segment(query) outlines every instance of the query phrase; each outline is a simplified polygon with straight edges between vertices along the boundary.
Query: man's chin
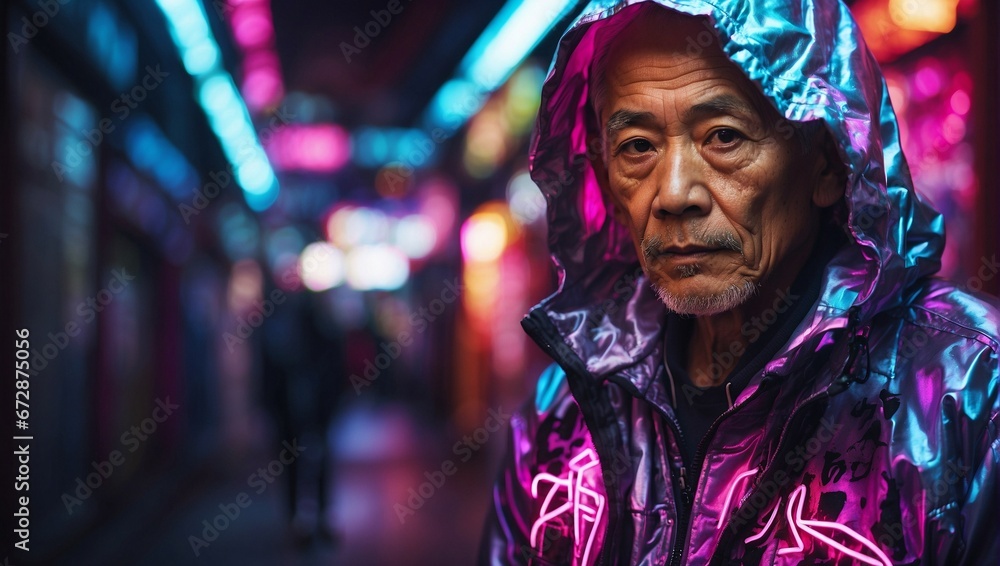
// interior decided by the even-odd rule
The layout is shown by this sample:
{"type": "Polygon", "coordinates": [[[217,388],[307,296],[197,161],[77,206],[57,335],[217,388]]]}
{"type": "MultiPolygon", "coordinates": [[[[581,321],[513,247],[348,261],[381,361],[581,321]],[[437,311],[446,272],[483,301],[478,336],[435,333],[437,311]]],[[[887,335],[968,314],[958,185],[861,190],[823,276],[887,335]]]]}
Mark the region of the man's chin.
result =
{"type": "Polygon", "coordinates": [[[745,280],[742,284],[732,285],[721,293],[704,295],[700,294],[675,294],[654,283],[652,287],[667,309],[678,314],[694,316],[710,316],[729,311],[743,304],[756,294],[757,288],[753,282],[745,280]]]}

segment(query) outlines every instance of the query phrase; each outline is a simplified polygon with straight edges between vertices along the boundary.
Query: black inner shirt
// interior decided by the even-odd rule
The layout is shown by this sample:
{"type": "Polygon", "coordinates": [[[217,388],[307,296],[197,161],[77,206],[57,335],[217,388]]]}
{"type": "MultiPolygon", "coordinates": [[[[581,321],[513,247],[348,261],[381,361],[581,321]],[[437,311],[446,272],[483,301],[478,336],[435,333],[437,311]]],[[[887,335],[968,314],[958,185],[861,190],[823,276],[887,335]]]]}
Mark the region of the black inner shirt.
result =
{"type": "Polygon", "coordinates": [[[817,300],[822,284],[822,276],[825,266],[846,239],[837,230],[829,230],[821,235],[810,258],[802,268],[789,290],[775,296],[775,301],[764,313],[757,315],[757,321],[746,321],[740,332],[750,340],[740,357],[730,353],[713,355],[713,363],[729,371],[726,382],[718,386],[703,388],[695,386],[687,372],[688,346],[695,321],[693,317],[669,313],[666,322],[664,356],[669,374],[667,380],[672,374],[676,391],[674,411],[682,433],[684,458],[689,465],[695,463],[697,447],[706,435],[712,423],[729,408],[725,384],[730,383],[730,395],[734,401],[753,376],[762,369],[791,337],[794,330],[817,300]]]}

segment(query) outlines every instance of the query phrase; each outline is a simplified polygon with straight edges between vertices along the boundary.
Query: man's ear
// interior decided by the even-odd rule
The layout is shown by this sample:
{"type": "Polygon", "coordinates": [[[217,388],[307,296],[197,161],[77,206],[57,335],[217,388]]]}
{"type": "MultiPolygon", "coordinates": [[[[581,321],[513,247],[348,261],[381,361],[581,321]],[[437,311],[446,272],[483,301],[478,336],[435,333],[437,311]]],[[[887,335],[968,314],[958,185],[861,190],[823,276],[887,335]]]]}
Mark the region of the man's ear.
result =
{"type": "Polygon", "coordinates": [[[588,142],[588,147],[597,147],[602,148],[598,152],[588,152],[588,158],[595,175],[598,184],[606,204],[610,209],[615,219],[624,226],[628,225],[626,215],[611,191],[608,170],[604,158],[603,146],[592,138],[588,142]]]}
{"type": "Polygon", "coordinates": [[[847,167],[840,158],[835,141],[826,126],[822,124],[820,128],[818,153],[816,158],[817,182],[813,191],[812,200],[815,206],[819,208],[826,208],[835,204],[843,198],[848,177],[848,171],[847,167]]]}

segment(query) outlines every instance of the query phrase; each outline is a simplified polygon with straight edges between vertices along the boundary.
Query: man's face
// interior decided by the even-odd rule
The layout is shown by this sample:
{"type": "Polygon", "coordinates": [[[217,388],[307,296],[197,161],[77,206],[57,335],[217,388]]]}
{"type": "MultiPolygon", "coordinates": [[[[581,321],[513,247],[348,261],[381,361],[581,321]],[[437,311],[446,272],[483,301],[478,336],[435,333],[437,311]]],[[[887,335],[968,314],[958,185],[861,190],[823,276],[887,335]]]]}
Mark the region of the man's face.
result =
{"type": "Polygon", "coordinates": [[[714,43],[695,55],[689,55],[687,37],[696,37],[706,29],[698,20],[657,10],[655,17],[641,17],[618,36],[607,58],[604,99],[598,102],[605,145],[604,162],[595,164],[598,176],[615,205],[617,218],[628,226],[643,267],[669,309],[686,314],[707,315],[728,311],[745,302],[760,288],[774,290],[790,285],[805,259],[818,232],[820,206],[828,206],[842,194],[829,187],[823,173],[826,163],[815,149],[804,151],[803,140],[755,90],[753,85],[714,43]]]}

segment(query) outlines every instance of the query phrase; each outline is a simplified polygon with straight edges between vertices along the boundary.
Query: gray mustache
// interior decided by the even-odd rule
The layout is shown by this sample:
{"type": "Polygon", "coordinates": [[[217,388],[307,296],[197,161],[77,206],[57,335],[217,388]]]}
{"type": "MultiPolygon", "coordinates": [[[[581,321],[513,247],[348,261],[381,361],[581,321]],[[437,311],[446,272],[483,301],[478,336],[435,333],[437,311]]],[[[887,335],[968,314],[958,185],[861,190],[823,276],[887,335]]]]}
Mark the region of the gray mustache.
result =
{"type": "MultiPolygon", "coordinates": [[[[715,233],[705,234],[694,240],[690,244],[703,247],[716,248],[738,252],[742,252],[742,248],[737,238],[730,232],[715,233]]],[[[658,235],[642,239],[641,245],[644,256],[649,260],[659,254],[666,244],[662,236],[658,235]]]]}

